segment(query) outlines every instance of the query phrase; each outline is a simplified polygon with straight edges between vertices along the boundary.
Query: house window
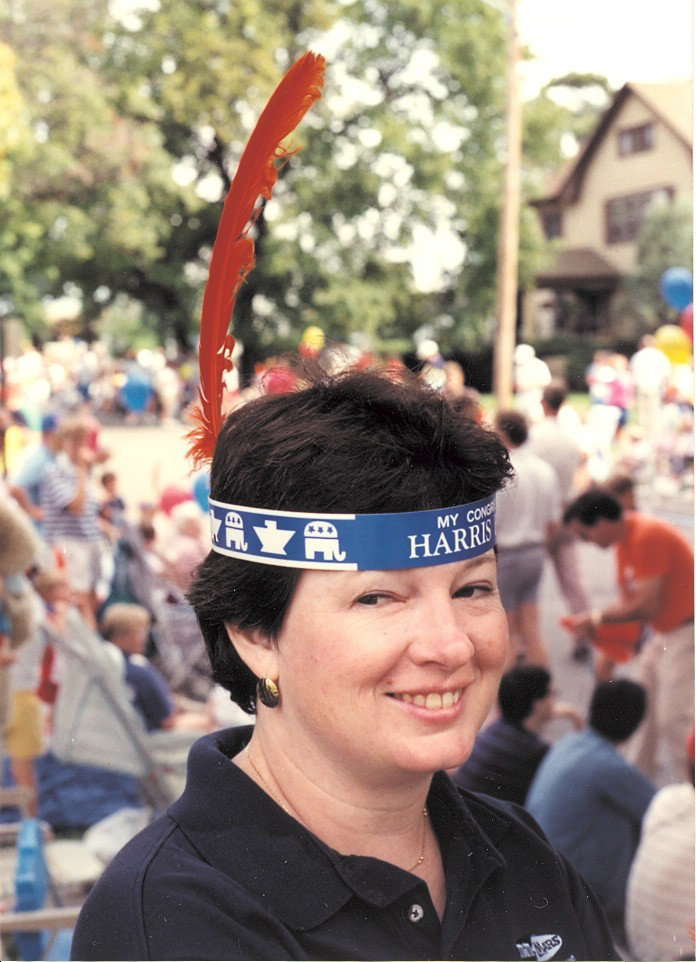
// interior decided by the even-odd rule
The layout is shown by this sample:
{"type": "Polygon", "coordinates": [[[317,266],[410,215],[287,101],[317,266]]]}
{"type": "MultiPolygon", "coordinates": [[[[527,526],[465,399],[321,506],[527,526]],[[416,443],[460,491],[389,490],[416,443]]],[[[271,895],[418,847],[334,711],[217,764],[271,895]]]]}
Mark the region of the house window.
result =
{"type": "Polygon", "coordinates": [[[639,233],[649,206],[654,200],[661,199],[671,200],[674,189],[667,187],[611,199],[605,203],[605,226],[606,242],[610,244],[614,243],[629,242],[635,240],[639,233]]]}
{"type": "Polygon", "coordinates": [[[625,156],[652,149],[655,145],[655,132],[653,123],[647,123],[642,125],[630,128],[621,129],[618,133],[618,150],[619,156],[625,156]]]}
{"type": "Polygon", "coordinates": [[[560,209],[556,208],[549,208],[542,213],[542,225],[546,238],[550,239],[562,236],[562,214],[560,209]]]}

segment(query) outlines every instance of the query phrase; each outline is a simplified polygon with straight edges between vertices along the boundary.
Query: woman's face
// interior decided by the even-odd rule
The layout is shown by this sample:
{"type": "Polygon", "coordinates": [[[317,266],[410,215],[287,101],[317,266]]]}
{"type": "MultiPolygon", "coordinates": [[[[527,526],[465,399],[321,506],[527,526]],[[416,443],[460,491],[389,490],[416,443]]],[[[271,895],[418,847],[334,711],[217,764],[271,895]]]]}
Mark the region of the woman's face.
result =
{"type": "Polygon", "coordinates": [[[464,562],[406,570],[353,572],[306,571],[302,574],[278,639],[276,658],[282,705],[277,718],[286,737],[312,754],[362,778],[381,780],[390,774],[425,773],[458,765],[469,756],[475,737],[495,696],[508,648],[507,622],[497,591],[495,554],[491,552],[464,562]]]}

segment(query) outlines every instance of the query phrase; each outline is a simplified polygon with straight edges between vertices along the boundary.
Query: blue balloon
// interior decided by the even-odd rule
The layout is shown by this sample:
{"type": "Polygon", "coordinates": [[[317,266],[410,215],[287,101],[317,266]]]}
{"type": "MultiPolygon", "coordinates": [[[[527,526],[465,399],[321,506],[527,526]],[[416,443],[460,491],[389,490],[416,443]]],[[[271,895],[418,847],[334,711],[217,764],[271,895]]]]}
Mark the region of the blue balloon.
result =
{"type": "Polygon", "coordinates": [[[666,270],[663,274],[660,281],[660,292],[667,305],[677,310],[682,310],[693,302],[693,277],[691,272],[684,268],[674,267],[666,270]]]}
{"type": "Polygon", "coordinates": [[[206,470],[198,474],[194,481],[193,488],[193,494],[195,500],[203,512],[207,514],[209,509],[208,498],[210,491],[210,472],[206,470]]]}

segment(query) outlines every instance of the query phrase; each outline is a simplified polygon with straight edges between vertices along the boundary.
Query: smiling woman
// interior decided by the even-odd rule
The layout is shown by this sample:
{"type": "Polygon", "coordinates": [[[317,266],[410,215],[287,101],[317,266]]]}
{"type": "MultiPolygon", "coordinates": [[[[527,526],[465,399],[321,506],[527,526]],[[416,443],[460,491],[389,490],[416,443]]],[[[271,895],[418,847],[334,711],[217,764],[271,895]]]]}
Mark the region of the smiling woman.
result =
{"type": "Polygon", "coordinates": [[[86,901],[76,932],[72,953],[79,959],[408,959],[617,958],[595,898],[567,862],[554,851],[521,808],[456,789],[445,772],[465,761],[494,699],[508,647],[506,620],[498,597],[493,543],[495,494],[511,475],[507,453],[494,434],[456,413],[444,398],[407,374],[349,373],[331,378],[316,373],[290,394],[262,396],[232,413],[222,428],[211,469],[212,551],[199,570],[190,595],[204,635],[216,678],[240,706],[256,712],[256,725],[206,735],[191,752],[184,796],[119,854],[86,901]],[[447,549],[435,550],[445,532],[447,549]]]}

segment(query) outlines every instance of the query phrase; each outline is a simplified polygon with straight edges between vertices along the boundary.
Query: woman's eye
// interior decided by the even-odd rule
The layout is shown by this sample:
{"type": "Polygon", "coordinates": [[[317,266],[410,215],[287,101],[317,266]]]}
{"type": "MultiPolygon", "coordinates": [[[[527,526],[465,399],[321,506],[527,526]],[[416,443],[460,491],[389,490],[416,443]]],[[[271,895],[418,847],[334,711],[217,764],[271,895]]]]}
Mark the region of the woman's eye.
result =
{"type": "Polygon", "coordinates": [[[362,595],[356,599],[356,603],[359,604],[369,606],[374,606],[384,599],[389,597],[383,593],[373,592],[362,595]]]}
{"type": "Polygon", "coordinates": [[[454,593],[454,598],[476,598],[484,596],[493,592],[494,590],[490,585],[480,584],[474,585],[467,585],[460,588],[454,593]]]}

